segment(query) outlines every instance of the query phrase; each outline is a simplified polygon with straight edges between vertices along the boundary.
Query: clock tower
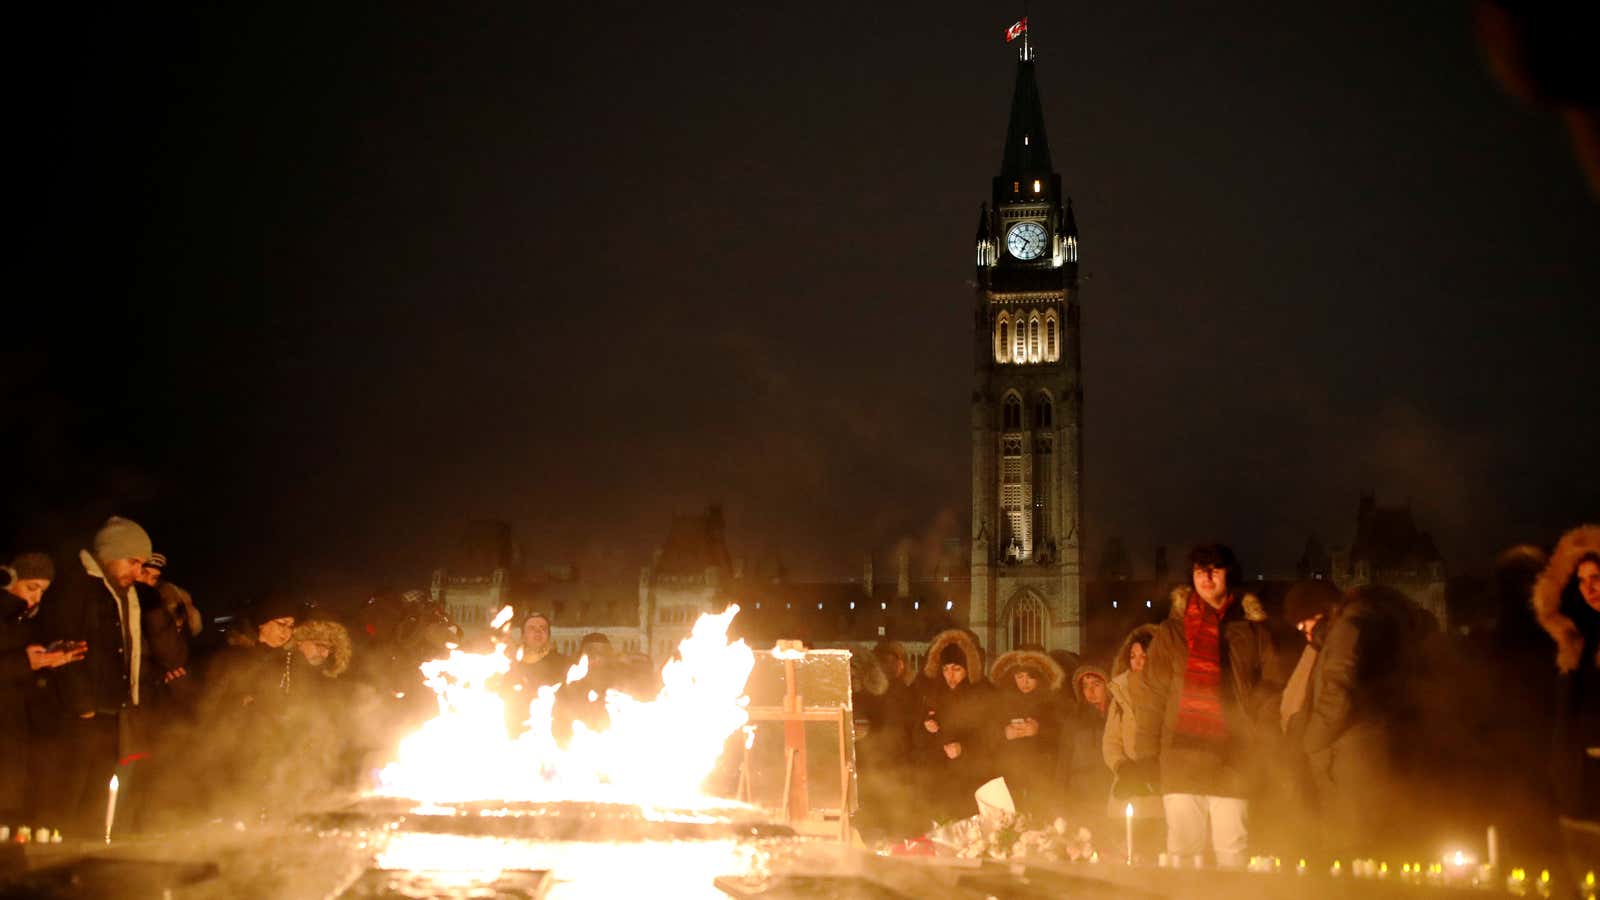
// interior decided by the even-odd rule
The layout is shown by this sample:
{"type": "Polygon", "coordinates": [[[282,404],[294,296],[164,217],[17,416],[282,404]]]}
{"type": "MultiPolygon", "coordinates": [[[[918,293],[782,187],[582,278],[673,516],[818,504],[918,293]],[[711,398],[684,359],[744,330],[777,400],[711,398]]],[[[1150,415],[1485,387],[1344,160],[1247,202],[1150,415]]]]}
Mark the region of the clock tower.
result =
{"type": "Polygon", "coordinates": [[[1078,268],[1079,237],[1070,201],[1052,164],[1031,49],[1025,44],[1020,56],[999,174],[993,180],[990,201],[981,209],[977,228],[974,321],[974,378],[971,398],[972,470],[971,626],[992,657],[1025,644],[1077,651],[1081,648],[1081,591],[1082,391],[1079,345],[1078,268]]]}

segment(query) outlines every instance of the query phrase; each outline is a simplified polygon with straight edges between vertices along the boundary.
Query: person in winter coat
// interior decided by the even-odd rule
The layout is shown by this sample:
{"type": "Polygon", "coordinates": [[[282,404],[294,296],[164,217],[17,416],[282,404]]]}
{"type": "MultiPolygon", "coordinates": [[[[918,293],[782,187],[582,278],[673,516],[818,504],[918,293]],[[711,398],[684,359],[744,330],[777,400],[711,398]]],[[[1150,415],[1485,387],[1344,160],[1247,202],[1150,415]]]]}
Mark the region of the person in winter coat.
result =
{"type": "Polygon", "coordinates": [[[58,668],[81,660],[86,648],[81,644],[48,648],[33,641],[33,619],[55,573],[51,559],[43,553],[23,553],[15,557],[0,573],[5,588],[0,594],[0,734],[6,734],[7,750],[0,753],[0,823],[26,821],[29,761],[39,755],[31,732],[28,705],[38,671],[58,668]]]}
{"type": "Polygon", "coordinates": [[[1015,650],[1001,655],[990,669],[990,682],[995,686],[988,736],[994,747],[994,764],[998,773],[1005,778],[1018,812],[1048,823],[1061,804],[1055,776],[1061,725],[1060,705],[1056,698],[1065,681],[1065,674],[1049,655],[1035,651],[1015,650]]]}
{"type": "Polygon", "coordinates": [[[860,804],[855,820],[868,840],[884,838],[896,832],[894,825],[897,810],[903,809],[907,795],[901,781],[906,767],[910,732],[904,726],[904,715],[892,709],[886,700],[891,681],[877,656],[871,652],[853,651],[850,658],[851,696],[854,724],[854,746],[860,804]]]}
{"type": "Polygon", "coordinates": [[[1326,580],[1310,579],[1294,583],[1285,594],[1282,618],[1295,627],[1294,637],[1288,637],[1279,653],[1285,669],[1292,669],[1278,705],[1277,730],[1264,744],[1267,788],[1262,792],[1261,803],[1251,812],[1262,833],[1271,835],[1272,852],[1301,857],[1318,852],[1322,829],[1318,811],[1317,791],[1302,741],[1309,712],[1312,676],[1327,629],[1320,626],[1344,600],[1339,590],[1326,580]]]}
{"type": "Polygon", "coordinates": [[[922,731],[920,701],[908,680],[907,653],[900,643],[886,640],[878,642],[862,666],[862,686],[867,693],[855,693],[858,720],[865,716],[868,730],[864,738],[858,735],[857,746],[864,834],[871,832],[879,836],[906,836],[919,833],[927,824],[914,810],[915,774],[913,755],[917,732],[922,731]]]}
{"type": "Polygon", "coordinates": [[[1136,833],[1136,849],[1143,848],[1155,852],[1164,816],[1157,782],[1153,772],[1141,773],[1137,765],[1131,765],[1136,758],[1134,747],[1137,737],[1137,725],[1133,707],[1131,681],[1136,674],[1143,671],[1147,660],[1148,648],[1156,633],[1156,625],[1146,624],[1134,628],[1124,639],[1113,659],[1110,681],[1107,686],[1110,697],[1101,747],[1102,756],[1108,770],[1113,773],[1113,786],[1106,814],[1114,818],[1124,816],[1126,803],[1133,803],[1136,833]]]}
{"type": "Polygon", "coordinates": [[[1393,843],[1378,823],[1391,824],[1395,766],[1392,751],[1392,731],[1407,689],[1406,662],[1411,655],[1413,603],[1397,590],[1370,584],[1352,591],[1312,629],[1311,646],[1317,649],[1305,703],[1305,721],[1299,737],[1315,784],[1317,817],[1322,826],[1322,850],[1336,858],[1373,854],[1393,843]]]}
{"type": "Polygon", "coordinates": [[[129,771],[117,772],[119,761],[140,752],[135,714],[140,702],[141,663],[144,655],[140,602],[133,588],[142,565],[151,553],[150,537],[140,525],[124,518],[112,517],[96,532],[91,547],[80,551],[77,563],[52,586],[51,600],[39,621],[41,644],[63,641],[82,642],[87,647],[81,664],[64,667],[52,673],[59,710],[62,745],[56,759],[57,782],[48,808],[37,811],[74,835],[95,835],[103,832],[108,784],[113,773],[119,774],[119,798],[130,798],[138,789],[129,771]]]}
{"type": "Polygon", "coordinates": [[[1559,823],[1575,881],[1600,857],[1600,524],[1575,527],[1561,538],[1534,586],[1531,602],[1540,623],[1556,643],[1557,694],[1555,736],[1550,770],[1558,806],[1559,823]]]}
{"type": "Polygon", "coordinates": [[[922,786],[923,818],[941,822],[976,815],[975,790],[995,775],[984,726],[992,696],[985,681],[982,651],[967,631],[952,628],[935,636],[917,686],[922,714],[913,752],[922,786]]]}
{"type": "Polygon", "coordinates": [[[1084,825],[1098,833],[1105,814],[1113,780],[1111,771],[1104,763],[1102,748],[1110,704],[1107,672],[1097,665],[1083,664],[1071,676],[1072,693],[1076,701],[1075,710],[1063,725],[1057,769],[1059,782],[1065,786],[1066,809],[1071,822],[1084,825]]]}
{"type": "Polygon", "coordinates": [[[156,589],[162,600],[162,607],[183,633],[192,638],[200,634],[204,626],[203,618],[188,591],[166,579],[167,558],[158,551],[142,566],[140,582],[156,589]]]}
{"type": "Polygon", "coordinates": [[[1173,592],[1170,614],[1157,628],[1144,670],[1131,682],[1137,733],[1133,748],[1139,759],[1158,759],[1169,852],[1187,860],[1205,853],[1207,833],[1218,866],[1242,867],[1247,859],[1247,798],[1257,776],[1257,742],[1261,730],[1275,712],[1281,681],[1264,610],[1257,598],[1242,591],[1242,571],[1231,549],[1221,545],[1201,545],[1190,553],[1191,585],[1173,592]]]}

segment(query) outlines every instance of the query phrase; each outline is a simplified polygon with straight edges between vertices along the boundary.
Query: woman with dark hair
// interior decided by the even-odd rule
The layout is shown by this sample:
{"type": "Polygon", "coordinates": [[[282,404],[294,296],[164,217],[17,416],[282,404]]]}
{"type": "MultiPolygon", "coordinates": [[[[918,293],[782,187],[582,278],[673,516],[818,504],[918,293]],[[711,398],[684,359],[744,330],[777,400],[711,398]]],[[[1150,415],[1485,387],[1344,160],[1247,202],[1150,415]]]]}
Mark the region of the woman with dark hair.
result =
{"type": "Polygon", "coordinates": [[[1584,874],[1579,864],[1600,859],[1600,525],[1582,525],[1564,534],[1534,586],[1532,604],[1540,623],[1556,642],[1558,673],[1555,737],[1551,767],[1560,825],[1575,880],[1584,874]]]}
{"type": "Polygon", "coordinates": [[[1136,826],[1140,834],[1136,839],[1137,848],[1149,854],[1159,852],[1164,816],[1159,787],[1159,772],[1152,766],[1135,764],[1134,745],[1138,730],[1133,708],[1131,680],[1144,669],[1149,647],[1157,631],[1156,624],[1144,624],[1133,629],[1125,638],[1113,660],[1106,723],[1101,744],[1103,760],[1115,777],[1107,814],[1115,818],[1125,816],[1125,806],[1131,802],[1136,826]]]}
{"type": "Polygon", "coordinates": [[[1056,814],[1060,798],[1054,788],[1060,724],[1060,704],[1056,697],[1066,679],[1065,673],[1048,654],[1030,650],[1014,650],[999,656],[989,674],[996,694],[990,718],[989,735],[995,746],[995,769],[1005,778],[1018,811],[1036,818],[1056,814]]]}
{"type": "Polygon", "coordinates": [[[943,822],[976,814],[975,790],[994,775],[988,752],[990,742],[984,728],[991,691],[985,681],[982,651],[968,632],[953,628],[934,637],[917,688],[921,710],[913,756],[923,787],[923,818],[943,822]]]}

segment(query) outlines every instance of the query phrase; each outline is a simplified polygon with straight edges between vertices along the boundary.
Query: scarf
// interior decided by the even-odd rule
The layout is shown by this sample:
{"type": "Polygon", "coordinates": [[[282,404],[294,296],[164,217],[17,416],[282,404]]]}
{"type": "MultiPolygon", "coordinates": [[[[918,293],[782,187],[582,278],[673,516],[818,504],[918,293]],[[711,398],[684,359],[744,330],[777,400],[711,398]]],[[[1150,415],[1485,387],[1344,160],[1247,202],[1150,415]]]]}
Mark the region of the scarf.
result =
{"type": "Polygon", "coordinates": [[[1184,618],[1185,639],[1188,652],[1176,724],[1176,735],[1191,742],[1203,744],[1220,744],[1226,740],[1227,730],[1222,708],[1220,650],[1220,626],[1222,618],[1234,601],[1234,596],[1230,593],[1219,608],[1214,608],[1197,594],[1191,596],[1184,618]]]}

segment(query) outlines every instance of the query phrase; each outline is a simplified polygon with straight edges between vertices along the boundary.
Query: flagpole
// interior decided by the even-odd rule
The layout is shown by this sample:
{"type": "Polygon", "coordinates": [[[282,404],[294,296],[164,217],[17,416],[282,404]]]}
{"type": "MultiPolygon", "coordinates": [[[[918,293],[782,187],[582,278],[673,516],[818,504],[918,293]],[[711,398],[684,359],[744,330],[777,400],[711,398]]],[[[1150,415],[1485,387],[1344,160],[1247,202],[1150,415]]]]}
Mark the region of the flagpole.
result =
{"type": "Polygon", "coordinates": [[[1024,28],[1023,36],[1024,42],[1022,50],[1023,61],[1028,61],[1032,59],[1030,30],[1028,20],[1028,5],[1027,0],[1023,0],[1024,12],[1023,18],[1024,28]]]}

